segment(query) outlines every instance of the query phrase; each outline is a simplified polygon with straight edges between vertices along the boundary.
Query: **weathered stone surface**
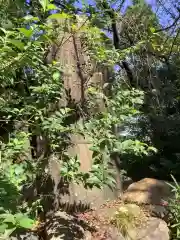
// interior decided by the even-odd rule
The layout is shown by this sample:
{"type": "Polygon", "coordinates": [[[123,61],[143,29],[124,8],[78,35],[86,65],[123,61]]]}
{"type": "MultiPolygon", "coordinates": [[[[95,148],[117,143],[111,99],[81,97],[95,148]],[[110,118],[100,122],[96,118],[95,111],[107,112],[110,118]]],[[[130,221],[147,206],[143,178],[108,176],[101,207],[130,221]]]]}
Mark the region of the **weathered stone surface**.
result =
{"type": "Polygon", "coordinates": [[[48,240],[70,240],[83,239],[84,235],[84,230],[80,223],[79,222],[78,223],[76,218],[70,215],[69,215],[65,212],[57,211],[53,216],[48,219],[46,230],[47,232],[47,236],[48,240]]]}
{"type": "Polygon", "coordinates": [[[158,218],[152,217],[147,217],[144,213],[140,207],[135,204],[124,204],[118,208],[118,211],[114,214],[115,219],[118,219],[117,225],[119,226],[119,230],[124,232],[122,232],[125,237],[125,239],[138,240],[169,240],[169,230],[167,225],[166,222],[158,218]]]}
{"type": "Polygon", "coordinates": [[[83,240],[93,240],[93,238],[91,232],[87,231],[84,232],[84,236],[83,240]]]}
{"type": "Polygon", "coordinates": [[[123,194],[122,199],[122,200],[130,202],[142,203],[155,204],[161,204],[163,199],[164,200],[167,199],[170,194],[170,188],[166,182],[159,180],[148,178],[146,178],[134,183],[133,183],[128,187],[127,191],[123,194]]]}
{"type": "Polygon", "coordinates": [[[170,239],[168,226],[167,225],[163,220],[156,218],[150,218],[147,223],[146,227],[143,227],[143,228],[139,230],[137,239],[148,240],[168,240],[170,239]]]}
{"type": "Polygon", "coordinates": [[[18,232],[20,233],[15,233],[14,236],[10,237],[10,240],[39,240],[39,236],[32,232],[18,232]]]}
{"type": "Polygon", "coordinates": [[[108,230],[108,231],[105,235],[106,238],[104,239],[111,240],[126,240],[123,236],[118,230],[118,229],[114,227],[110,227],[108,230]]]}

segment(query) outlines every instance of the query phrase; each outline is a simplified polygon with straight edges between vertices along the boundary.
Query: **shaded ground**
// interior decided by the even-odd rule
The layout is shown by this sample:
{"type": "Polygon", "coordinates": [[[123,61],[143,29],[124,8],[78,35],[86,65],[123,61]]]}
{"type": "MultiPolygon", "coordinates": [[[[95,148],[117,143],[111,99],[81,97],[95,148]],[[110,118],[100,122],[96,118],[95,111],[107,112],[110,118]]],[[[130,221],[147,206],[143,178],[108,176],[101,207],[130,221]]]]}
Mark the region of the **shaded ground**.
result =
{"type": "MultiPolygon", "coordinates": [[[[45,234],[41,234],[43,240],[61,239],[70,240],[74,240],[78,239],[85,240],[106,240],[117,239],[124,240],[123,236],[122,236],[111,222],[112,218],[120,207],[125,206],[127,202],[122,200],[124,197],[120,197],[116,200],[112,200],[108,201],[104,204],[99,207],[91,209],[81,203],[78,207],[78,204],[70,204],[69,208],[65,210],[62,205],[62,211],[58,211],[49,215],[46,219],[45,228],[44,226],[43,230],[45,234]],[[88,237],[85,235],[89,235],[88,237]]],[[[154,215],[154,209],[156,213],[159,209],[156,207],[160,208],[160,212],[164,212],[164,208],[167,208],[164,205],[160,206],[150,202],[146,202],[136,203],[140,208],[143,212],[144,218],[137,221],[140,227],[139,229],[144,229],[145,231],[149,220],[153,225],[149,223],[150,227],[154,229],[158,234],[160,225],[164,226],[165,232],[166,233],[167,227],[166,223],[157,218],[162,216],[154,215]],[[156,221],[152,220],[152,216],[156,217],[155,220],[156,221]]],[[[157,195],[157,191],[150,191],[152,190],[149,186],[153,185],[153,187],[158,189],[159,194],[162,192],[160,191],[161,183],[159,186],[157,181],[152,179],[145,179],[135,184],[138,189],[134,189],[137,191],[141,190],[142,194],[146,194],[148,198],[149,196],[148,191],[153,192],[151,193],[157,195]],[[143,190],[145,186],[147,189],[147,191],[143,190]]],[[[128,187],[131,182],[132,181],[125,183],[124,190],[128,187]]],[[[134,192],[130,187],[129,192],[134,195],[134,192]]],[[[136,194],[135,195],[135,199],[138,200],[136,194]]],[[[133,199],[131,195],[131,203],[133,199]]],[[[138,192],[138,197],[141,194],[138,192]]]]}
{"type": "MultiPolygon", "coordinates": [[[[114,215],[119,208],[125,204],[119,199],[118,199],[114,201],[110,201],[102,205],[99,209],[95,209],[91,211],[85,213],[77,214],[76,215],[78,218],[88,223],[88,224],[93,230],[92,235],[92,239],[103,240],[116,239],[118,238],[115,238],[118,233],[117,229],[111,224],[111,220],[114,215]]],[[[144,224],[148,218],[151,214],[148,208],[143,208],[143,212],[145,213],[145,217],[142,224],[144,224]]],[[[121,235],[121,238],[118,239],[124,239],[121,235]]]]}

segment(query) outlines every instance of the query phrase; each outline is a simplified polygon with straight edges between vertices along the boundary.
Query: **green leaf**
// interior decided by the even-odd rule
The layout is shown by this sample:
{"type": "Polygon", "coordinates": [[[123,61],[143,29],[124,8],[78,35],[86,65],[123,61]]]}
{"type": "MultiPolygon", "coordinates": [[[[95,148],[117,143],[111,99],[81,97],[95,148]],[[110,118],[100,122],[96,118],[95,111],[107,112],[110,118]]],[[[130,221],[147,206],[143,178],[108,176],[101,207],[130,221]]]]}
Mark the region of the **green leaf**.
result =
{"type": "Polygon", "coordinates": [[[5,223],[1,224],[0,225],[0,233],[3,234],[8,227],[9,226],[5,223]]]}
{"type": "Polygon", "coordinates": [[[39,0],[39,2],[41,5],[44,11],[45,12],[46,12],[48,4],[49,4],[49,1],[47,0],[39,0]]]}
{"type": "Polygon", "coordinates": [[[21,42],[21,41],[13,39],[7,41],[12,44],[18,48],[18,49],[23,50],[24,48],[24,43],[21,42]]]}
{"type": "Polygon", "coordinates": [[[9,29],[13,28],[13,24],[10,20],[6,20],[6,21],[1,23],[3,28],[8,29],[9,29]]]}
{"type": "Polygon", "coordinates": [[[0,29],[5,35],[7,32],[9,32],[4,29],[4,28],[0,27],[0,29]]]}
{"type": "Polygon", "coordinates": [[[51,15],[47,18],[50,19],[67,19],[71,18],[71,16],[65,13],[56,13],[51,15]]]}
{"type": "Polygon", "coordinates": [[[18,222],[18,226],[23,227],[21,228],[31,229],[35,221],[31,219],[27,216],[21,213],[17,213],[19,214],[15,214],[16,221],[18,222]]]}
{"type": "Polygon", "coordinates": [[[66,114],[66,109],[60,109],[61,114],[64,115],[66,114]]]}
{"type": "Polygon", "coordinates": [[[27,217],[22,218],[19,222],[19,226],[23,228],[30,229],[32,228],[35,222],[35,221],[27,217]]]}
{"type": "Polygon", "coordinates": [[[31,15],[26,15],[23,19],[27,21],[39,21],[39,18],[37,17],[35,17],[31,15]]]}
{"type": "Polygon", "coordinates": [[[157,149],[154,147],[150,146],[149,148],[148,146],[148,151],[152,151],[156,153],[157,153],[157,149]]]}
{"type": "Polygon", "coordinates": [[[89,147],[89,151],[90,150],[94,152],[100,152],[100,150],[98,146],[93,146],[89,147]]]}
{"type": "Polygon", "coordinates": [[[23,215],[25,214],[20,213],[16,213],[14,216],[17,221],[18,221],[25,216],[23,215]]]}
{"type": "Polygon", "coordinates": [[[24,171],[23,166],[21,165],[17,165],[17,167],[15,169],[15,174],[18,175],[22,174],[24,171]]]}
{"type": "Polygon", "coordinates": [[[17,29],[22,33],[23,33],[25,37],[29,37],[28,38],[32,36],[33,32],[33,30],[31,29],[21,28],[17,29]]]}
{"type": "Polygon", "coordinates": [[[177,188],[179,188],[179,185],[174,176],[171,174],[171,178],[172,178],[177,188]]]}
{"type": "Polygon", "coordinates": [[[89,183],[94,183],[95,184],[100,182],[99,178],[96,176],[92,175],[88,180],[89,183]]]}
{"type": "Polygon", "coordinates": [[[52,4],[48,4],[47,6],[47,10],[52,10],[59,9],[55,6],[57,5],[52,4]]]}
{"type": "Polygon", "coordinates": [[[57,70],[57,72],[54,72],[52,77],[53,77],[54,80],[59,80],[60,76],[60,74],[57,70]]]}
{"type": "Polygon", "coordinates": [[[6,223],[11,223],[15,225],[16,222],[15,219],[14,215],[10,214],[7,214],[7,215],[3,222],[6,223]]]}
{"type": "Polygon", "coordinates": [[[177,223],[170,226],[173,228],[180,226],[180,223],[177,223]]]}
{"type": "Polygon", "coordinates": [[[12,53],[10,54],[15,53],[16,53],[13,49],[8,46],[4,46],[1,50],[2,50],[2,52],[12,53]]]}
{"type": "Polygon", "coordinates": [[[153,27],[150,27],[150,31],[153,33],[157,30],[153,27]]]}
{"type": "Polygon", "coordinates": [[[105,83],[103,86],[103,89],[106,89],[110,84],[109,83],[105,83]]]}
{"type": "Polygon", "coordinates": [[[31,15],[27,15],[22,19],[29,20],[33,18],[33,16],[31,15]]]}
{"type": "Polygon", "coordinates": [[[16,230],[16,227],[13,228],[7,229],[6,229],[3,235],[4,238],[7,239],[8,239],[11,234],[16,230]]]}

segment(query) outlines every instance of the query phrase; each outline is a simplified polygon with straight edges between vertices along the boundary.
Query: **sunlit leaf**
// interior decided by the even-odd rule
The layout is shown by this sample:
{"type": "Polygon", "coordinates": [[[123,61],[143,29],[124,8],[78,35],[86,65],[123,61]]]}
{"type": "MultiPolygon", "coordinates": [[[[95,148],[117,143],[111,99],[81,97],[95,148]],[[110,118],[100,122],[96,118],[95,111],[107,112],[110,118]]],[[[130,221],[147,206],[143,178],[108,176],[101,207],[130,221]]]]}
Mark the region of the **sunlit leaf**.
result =
{"type": "Polygon", "coordinates": [[[22,33],[23,33],[25,37],[29,37],[28,38],[32,36],[33,32],[33,30],[31,29],[21,28],[17,29],[22,33]]]}
{"type": "Polygon", "coordinates": [[[35,222],[35,221],[25,216],[18,221],[19,226],[23,228],[30,229],[32,228],[35,222]]]}
{"type": "Polygon", "coordinates": [[[53,10],[58,9],[56,5],[52,4],[48,4],[47,6],[47,10],[53,10]]]}
{"type": "Polygon", "coordinates": [[[54,72],[53,75],[53,79],[55,80],[59,80],[60,78],[60,74],[57,70],[57,72],[54,72]]]}
{"type": "Polygon", "coordinates": [[[49,0],[39,0],[39,4],[40,3],[42,7],[44,12],[47,10],[47,7],[49,3],[49,0]]]}
{"type": "Polygon", "coordinates": [[[15,220],[14,215],[10,214],[7,214],[7,215],[3,221],[5,223],[10,223],[15,224],[16,221],[15,220]]]}
{"type": "Polygon", "coordinates": [[[4,238],[7,239],[9,238],[12,233],[16,230],[16,227],[14,227],[12,228],[6,229],[3,235],[4,238]]]}
{"type": "Polygon", "coordinates": [[[25,45],[24,44],[24,43],[19,40],[11,39],[7,41],[12,44],[18,48],[18,49],[23,50],[25,45]]]}
{"type": "Polygon", "coordinates": [[[35,17],[31,15],[26,15],[23,19],[26,21],[39,21],[39,18],[37,17],[35,17]]]}
{"type": "Polygon", "coordinates": [[[71,16],[63,12],[64,13],[57,13],[53,14],[48,17],[50,19],[67,19],[71,18],[71,16]]]}
{"type": "Polygon", "coordinates": [[[3,234],[8,227],[8,224],[4,223],[2,224],[0,224],[0,234],[3,234]]]}

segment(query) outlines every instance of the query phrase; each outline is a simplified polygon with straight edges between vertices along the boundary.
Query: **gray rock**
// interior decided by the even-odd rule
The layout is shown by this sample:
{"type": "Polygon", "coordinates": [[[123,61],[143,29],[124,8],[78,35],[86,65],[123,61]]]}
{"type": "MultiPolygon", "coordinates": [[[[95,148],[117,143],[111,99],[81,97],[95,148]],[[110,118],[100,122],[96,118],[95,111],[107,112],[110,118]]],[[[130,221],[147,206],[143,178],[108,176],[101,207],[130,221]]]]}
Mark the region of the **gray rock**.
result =
{"type": "Polygon", "coordinates": [[[31,232],[25,232],[27,233],[23,232],[18,232],[20,233],[15,233],[11,238],[10,236],[10,240],[39,240],[38,234],[37,236],[35,233],[31,232]]]}
{"type": "Polygon", "coordinates": [[[93,238],[91,232],[87,231],[85,231],[84,234],[83,240],[93,240],[93,238]]]}
{"type": "Polygon", "coordinates": [[[164,217],[168,215],[168,208],[164,206],[153,205],[149,205],[148,207],[147,205],[147,209],[149,208],[150,211],[152,216],[155,217],[163,219],[164,217]]]}
{"type": "Polygon", "coordinates": [[[108,229],[108,233],[106,237],[107,240],[126,240],[123,236],[118,230],[117,228],[113,227],[112,227],[108,229]]]}
{"type": "Polygon", "coordinates": [[[142,228],[144,229],[140,229],[137,239],[142,240],[168,240],[170,239],[168,226],[167,226],[166,222],[160,219],[151,217],[153,218],[151,218],[149,219],[146,225],[147,226],[142,228]]]}
{"type": "Polygon", "coordinates": [[[127,202],[142,203],[153,205],[157,205],[161,204],[163,200],[167,200],[171,194],[169,185],[164,181],[159,180],[151,178],[145,178],[137,182],[135,182],[130,185],[129,186],[125,192],[122,197],[122,201],[123,200],[127,202]]]}
{"type": "Polygon", "coordinates": [[[84,230],[83,228],[77,220],[76,218],[64,212],[58,211],[51,217],[49,217],[47,224],[46,231],[47,229],[47,236],[48,240],[68,240],[83,239],[84,235],[84,230]]]}

